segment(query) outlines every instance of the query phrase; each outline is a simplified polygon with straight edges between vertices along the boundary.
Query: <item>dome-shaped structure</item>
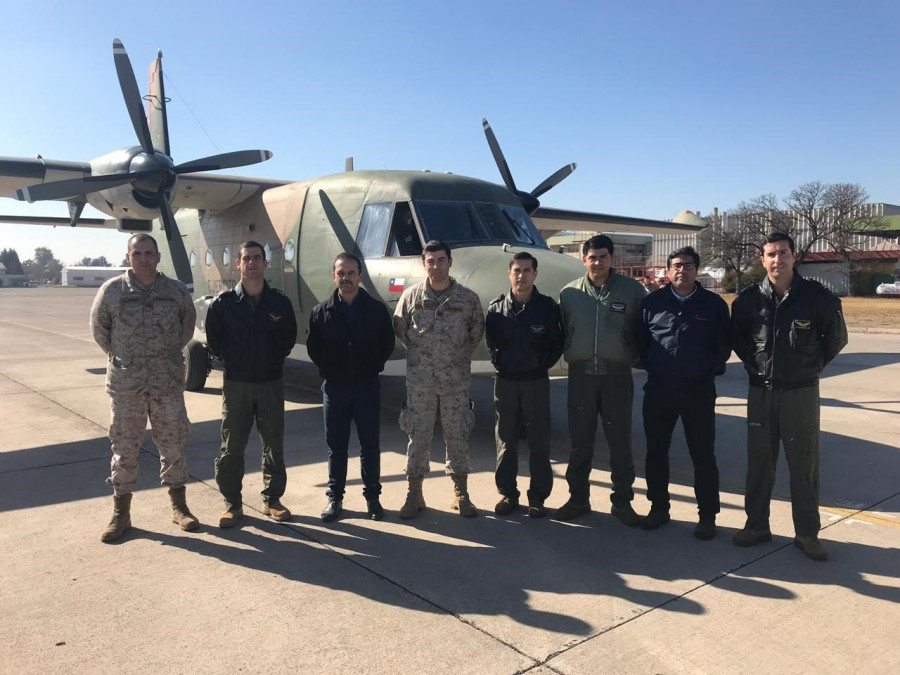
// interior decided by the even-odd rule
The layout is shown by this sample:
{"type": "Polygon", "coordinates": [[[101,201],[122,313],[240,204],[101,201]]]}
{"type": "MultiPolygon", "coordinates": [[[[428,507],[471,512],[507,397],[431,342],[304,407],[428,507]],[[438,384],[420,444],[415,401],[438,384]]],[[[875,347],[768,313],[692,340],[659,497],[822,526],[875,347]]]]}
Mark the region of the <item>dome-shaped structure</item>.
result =
{"type": "Polygon", "coordinates": [[[689,225],[703,226],[707,223],[697,214],[689,210],[683,210],[674,217],[672,222],[689,225]]]}

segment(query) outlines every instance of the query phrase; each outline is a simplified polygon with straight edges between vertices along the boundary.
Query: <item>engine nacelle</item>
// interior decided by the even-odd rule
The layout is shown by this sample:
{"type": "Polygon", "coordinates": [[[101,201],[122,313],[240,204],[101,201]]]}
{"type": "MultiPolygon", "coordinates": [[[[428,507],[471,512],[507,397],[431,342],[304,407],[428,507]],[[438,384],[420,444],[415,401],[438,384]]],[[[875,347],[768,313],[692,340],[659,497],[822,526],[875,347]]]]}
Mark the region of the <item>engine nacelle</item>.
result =
{"type": "MultiPolygon", "coordinates": [[[[137,179],[132,183],[101,191],[86,194],[87,202],[100,211],[118,219],[151,220],[159,218],[160,208],[158,186],[161,174],[157,172],[155,181],[151,184],[145,184],[141,179],[137,179]]],[[[163,168],[172,166],[171,160],[160,152],[150,156],[137,146],[117,150],[90,161],[92,175],[112,175],[144,170],[149,162],[157,169],[161,163],[163,168]]],[[[166,176],[166,188],[165,195],[171,205],[175,175],[166,176]]]]}

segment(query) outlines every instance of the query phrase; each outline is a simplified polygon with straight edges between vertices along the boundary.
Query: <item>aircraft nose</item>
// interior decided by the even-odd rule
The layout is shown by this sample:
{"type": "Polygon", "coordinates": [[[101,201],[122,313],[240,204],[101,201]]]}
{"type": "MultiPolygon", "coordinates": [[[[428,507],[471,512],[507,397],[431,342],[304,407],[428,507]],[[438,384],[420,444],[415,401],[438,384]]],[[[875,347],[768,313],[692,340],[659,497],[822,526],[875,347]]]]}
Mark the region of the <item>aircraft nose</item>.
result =
{"type": "Polygon", "coordinates": [[[537,275],[535,285],[541,293],[558,301],[560,291],[563,286],[584,275],[585,271],[581,261],[575,257],[546,250],[527,248],[507,248],[507,250],[497,249],[496,255],[486,256],[467,274],[458,276],[459,281],[479,294],[485,313],[491,301],[510,290],[509,263],[515,253],[522,251],[528,252],[538,260],[537,275]]]}

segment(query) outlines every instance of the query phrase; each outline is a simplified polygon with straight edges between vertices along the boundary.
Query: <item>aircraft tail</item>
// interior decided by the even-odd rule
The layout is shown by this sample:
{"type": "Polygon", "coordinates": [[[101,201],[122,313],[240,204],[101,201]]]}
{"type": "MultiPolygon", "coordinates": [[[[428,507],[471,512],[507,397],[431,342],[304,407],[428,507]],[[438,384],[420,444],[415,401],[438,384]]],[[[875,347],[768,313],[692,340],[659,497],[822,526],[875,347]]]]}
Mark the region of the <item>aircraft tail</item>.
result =
{"type": "Polygon", "coordinates": [[[150,65],[148,72],[148,95],[145,97],[147,101],[147,119],[153,147],[167,156],[171,156],[169,140],[166,106],[167,101],[164,91],[162,60],[162,53],[160,49],[156,58],[150,65]]]}

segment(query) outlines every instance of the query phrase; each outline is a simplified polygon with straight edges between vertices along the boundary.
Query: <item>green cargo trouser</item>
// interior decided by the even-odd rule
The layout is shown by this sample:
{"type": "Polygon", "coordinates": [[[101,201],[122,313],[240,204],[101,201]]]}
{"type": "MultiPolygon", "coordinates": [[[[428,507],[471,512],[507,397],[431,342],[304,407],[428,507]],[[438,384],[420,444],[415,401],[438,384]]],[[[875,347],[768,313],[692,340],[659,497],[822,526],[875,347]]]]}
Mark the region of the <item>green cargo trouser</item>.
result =
{"type": "Polygon", "coordinates": [[[286,473],[283,448],[284,426],[284,399],[282,378],[273,381],[258,383],[223,380],[223,417],[221,431],[221,452],[215,463],[215,479],[228,509],[242,506],[242,481],[244,474],[244,455],[250,432],[255,421],[262,448],[263,499],[267,504],[283,496],[286,486],[286,473]]]}
{"type": "Polygon", "coordinates": [[[779,443],[783,444],[790,475],[790,485],[793,520],[796,536],[816,536],[821,526],[818,508],[819,480],[819,426],[820,416],[819,385],[787,390],[770,390],[753,386],[749,387],[747,411],[748,431],[748,468],[745,499],[746,527],[755,530],[769,530],[770,502],[775,480],[779,443]]]}
{"type": "Polygon", "coordinates": [[[605,434],[610,450],[610,465],[613,488],[611,500],[615,506],[624,506],[634,499],[633,486],[635,478],[631,441],[632,425],[633,381],[631,374],[586,375],[581,368],[571,366],[568,383],[568,423],[571,440],[571,453],[566,474],[572,501],[578,504],[586,504],[589,500],[589,482],[597,429],[597,415],[601,417],[605,434]]]}

